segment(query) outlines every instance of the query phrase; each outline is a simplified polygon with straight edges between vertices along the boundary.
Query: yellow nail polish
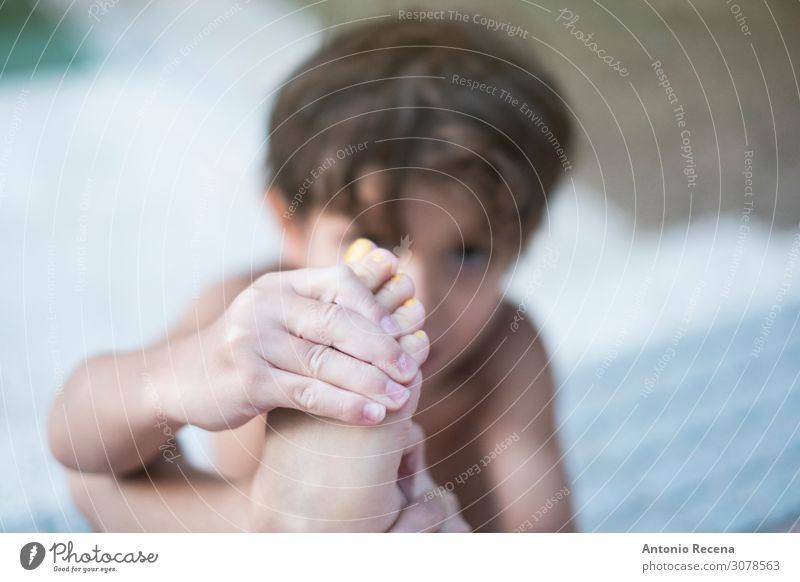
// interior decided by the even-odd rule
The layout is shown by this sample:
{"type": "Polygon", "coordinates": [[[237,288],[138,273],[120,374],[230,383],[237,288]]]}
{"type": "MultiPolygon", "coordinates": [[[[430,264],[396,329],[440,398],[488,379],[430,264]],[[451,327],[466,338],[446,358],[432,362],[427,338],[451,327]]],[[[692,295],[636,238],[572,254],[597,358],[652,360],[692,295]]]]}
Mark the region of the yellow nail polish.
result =
{"type": "Polygon", "coordinates": [[[384,261],[385,257],[384,253],[379,251],[378,249],[371,254],[371,258],[373,262],[377,263],[381,263],[384,261]]]}
{"type": "Polygon", "coordinates": [[[352,243],[345,252],[344,259],[345,262],[354,262],[358,261],[368,254],[372,249],[372,242],[365,238],[359,238],[352,243]]]}
{"type": "Polygon", "coordinates": [[[416,298],[413,298],[406,300],[403,305],[407,307],[411,307],[419,303],[417,299],[416,298]]]}
{"type": "Polygon", "coordinates": [[[413,335],[419,338],[424,340],[427,339],[427,335],[425,331],[423,330],[419,330],[415,331],[413,335]]]}
{"type": "Polygon", "coordinates": [[[398,282],[403,278],[403,274],[400,272],[398,272],[398,273],[392,276],[390,280],[393,282],[397,283],[398,282]]]}

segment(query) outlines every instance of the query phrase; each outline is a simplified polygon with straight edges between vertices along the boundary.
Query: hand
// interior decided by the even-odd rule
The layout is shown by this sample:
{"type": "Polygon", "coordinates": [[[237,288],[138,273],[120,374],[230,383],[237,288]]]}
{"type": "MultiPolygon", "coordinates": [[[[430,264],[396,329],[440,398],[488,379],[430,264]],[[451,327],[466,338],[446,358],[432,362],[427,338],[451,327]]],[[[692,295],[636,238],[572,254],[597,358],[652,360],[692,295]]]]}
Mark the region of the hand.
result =
{"type": "Polygon", "coordinates": [[[182,356],[181,374],[161,394],[166,416],[180,423],[188,423],[210,430],[233,429],[258,415],[279,407],[291,408],[357,425],[380,424],[388,411],[400,410],[410,397],[409,384],[418,379],[419,366],[396,339],[404,332],[400,314],[393,316],[379,297],[374,296],[364,277],[389,278],[397,270],[397,259],[389,251],[374,248],[369,270],[357,275],[346,265],[265,274],[238,296],[216,322],[177,348],[182,356]]]}
{"type": "MultiPolygon", "coordinates": [[[[333,423],[289,410],[275,410],[267,415],[267,434],[262,456],[262,465],[254,477],[250,491],[251,502],[250,527],[255,531],[387,531],[409,501],[398,484],[398,469],[413,430],[412,416],[417,406],[422,380],[418,371],[410,385],[411,395],[399,409],[388,413],[379,426],[364,427],[333,423]]],[[[420,331],[425,315],[424,305],[413,299],[415,290],[412,280],[405,274],[392,276],[392,272],[380,267],[387,252],[362,238],[346,256],[347,264],[369,288],[378,302],[397,322],[403,333],[397,341],[420,367],[428,356],[429,342],[426,334],[420,331]]]]}

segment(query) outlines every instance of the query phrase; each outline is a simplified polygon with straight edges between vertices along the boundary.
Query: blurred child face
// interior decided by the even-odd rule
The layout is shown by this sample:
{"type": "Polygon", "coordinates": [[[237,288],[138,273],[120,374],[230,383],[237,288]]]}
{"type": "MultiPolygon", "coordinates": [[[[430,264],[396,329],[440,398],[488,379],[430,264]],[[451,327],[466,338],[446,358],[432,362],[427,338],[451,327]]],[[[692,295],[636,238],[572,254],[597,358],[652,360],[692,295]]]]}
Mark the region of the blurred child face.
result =
{"type": "Polygon", "coordinates": [[[425,306],[427,315],[424,327],[431,340],[431,354],[425,366],[427,374],[445,369],[471,354],[481,332],[502,299],[500,284],[507,263],[491,231],[486,211],[477,196],[460,187],[420,182],[412,183],[407,191],[414,193],[403,200],[385,202],[380,199],[377,180],[368,178],[360,180],[358,194],[367,198],[364,213],[374,212],[381,216],[388,212],[400,214],[400,222],[405,230],[400,240],[384,240],[372,233],[361,231],[353,218],[320,210],[303,219],[302,226],[284,223],[287,239],[284,243],[293,246],[286,258],[294,264],[307,267],[329,266],[339,262],[350,243],[360,237],[371,238],[375,243],[392,251],[400,257],[400,270],[405,271],[414,281],[417,297],[425,306]]]}

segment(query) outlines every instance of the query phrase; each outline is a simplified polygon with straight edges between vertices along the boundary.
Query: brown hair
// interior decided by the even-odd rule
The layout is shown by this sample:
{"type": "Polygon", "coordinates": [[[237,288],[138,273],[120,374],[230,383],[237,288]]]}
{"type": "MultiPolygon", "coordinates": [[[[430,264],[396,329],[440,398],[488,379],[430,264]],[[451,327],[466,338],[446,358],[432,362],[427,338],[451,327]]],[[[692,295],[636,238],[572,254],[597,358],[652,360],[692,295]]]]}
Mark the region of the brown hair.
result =
{"type": "MultiPolygon", "coordinates": [[[[528,51],[515,51],[503,38],[478,26],[447,21],[412,22],[396,20],[352,28],[329,40],[296,70],[279,92],[270,121],[268,164],[273,182],[285,197],[290,213],[303,214],[311,205],[325,205],[355,218],[366,206],[355,191],[359,176],[370,169],[387,169],[381,200],[400,199],[410,176],[463,181],[482,198],[495,231],[511,233],[517,244],[523,243],[544,211],[549,192],[570,164],[566,155],[570,134],[570,119],[558,90],[528,51]]],[[[395,212],[387,214],[380,227],[401,233],[395,212]]]]}

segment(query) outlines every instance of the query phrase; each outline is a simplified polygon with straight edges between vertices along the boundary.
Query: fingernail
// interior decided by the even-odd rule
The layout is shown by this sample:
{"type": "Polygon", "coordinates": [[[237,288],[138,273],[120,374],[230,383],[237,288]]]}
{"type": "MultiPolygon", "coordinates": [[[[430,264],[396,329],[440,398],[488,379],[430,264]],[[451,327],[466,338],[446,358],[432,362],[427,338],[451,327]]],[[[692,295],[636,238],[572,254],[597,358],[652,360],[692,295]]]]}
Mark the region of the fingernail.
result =
{"type": "Polygon", "coordinates": [[[396,321],[392,317],[387,315],[383,317],[380,321],[380,325],[384,332],[391,334],[395,334],[401,331],[399,326],[396,321]]]}
{"type": "Polygon", "coordinates": [[[410,394],[410,392],[407,388],[400,384],[391,380],[389,380],[386,385],[386,392],[389,397],[396,402],[401,402],[406,400],[410,394]]]}
{"type": "Polygon", "coordinates": [[[380,404],[374,402],[370,402],[365,404],[363,408],[363,414],[364,418],[372,422],[378,422],[382,421],[386,414],[386,410],[384,406],[380,404]]]}
{"type": "Polygon", "coordinates": [[[372,248],[372,242],[365,238],[359,238],[352,243],[345,252],[344,259],[345,262],[355,262],[363,258],[372,248]]]}

